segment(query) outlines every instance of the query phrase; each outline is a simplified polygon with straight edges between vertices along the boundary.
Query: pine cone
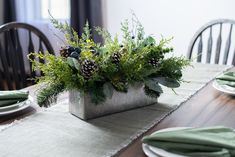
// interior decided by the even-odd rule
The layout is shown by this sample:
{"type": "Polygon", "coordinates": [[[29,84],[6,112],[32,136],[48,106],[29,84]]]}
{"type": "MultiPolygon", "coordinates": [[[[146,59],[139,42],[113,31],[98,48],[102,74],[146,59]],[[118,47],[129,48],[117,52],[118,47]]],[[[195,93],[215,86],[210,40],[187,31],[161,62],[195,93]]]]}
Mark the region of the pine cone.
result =
{"type": "Polygon", "coordinates": [[[118,52],[116,52],[112,54],[112,63],[117,64],[119,63],[121,58],[121,54],[118,52]]]}
{"type": "Polygon", "coordinates": [[[124,47],[122,47],[119,51],[120,54],[123,55],[126,53],[127,53],[128,50],[124,47]]]}
{"type": "Polygon", "coordinates": [[[60,51],[60,55],[63,57],[67,57],[65,58],[69,57],[70,54],[67,47],[61,47],[60,51]]]}
{"type": "Polygon", "coordinates": [[[112,57],[112,63],[117,64],[120,62],[122,56],[126,53],[127,53],[127,49],[123,47],[118,51],[120,52],[114,52],[111,57],[112,57]]]}
{"type": "Polygon", "coordinates": [[[96,70],[97,72],[97,65],[94,60],[85,59],[81,64],[81,73],[85,79],[88,79],[86,80],[90,79],[90,78],[93,74],[96,70]]]}
{"type": "Polygon", "coordinates": [[[155,58],[151,58],[148,62],[151,66],[156,67],[158,67],[160,62],[159,61],[159,60],[155,58]]]}

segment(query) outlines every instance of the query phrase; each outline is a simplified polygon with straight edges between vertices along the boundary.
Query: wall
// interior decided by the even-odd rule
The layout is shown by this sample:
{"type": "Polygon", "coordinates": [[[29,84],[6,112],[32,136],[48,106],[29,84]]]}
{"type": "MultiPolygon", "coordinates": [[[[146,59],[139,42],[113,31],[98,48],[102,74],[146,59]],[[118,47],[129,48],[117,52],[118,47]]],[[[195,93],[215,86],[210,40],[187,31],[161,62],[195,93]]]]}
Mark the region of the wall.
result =
{"type": "Polygon", "coordinates": [[[133,10],[145,28],[146,34],[154,34],[158,39],[161,33],[165,37],[169,37],[174,36],[172,44],[175,48],[175,52],[177,55],[186,54],[186,53],[190,40],[196,31],[205,23],[211,20],[219,18],[226,18],[235,19],[235,10],[234,8],[235,4],[235,0],[115,0],[104,0],[106,8],[106,27],[111,33],[113,35],[120,31],[120,23],[123,19],[131,17],[131,10],[133,10]]]}

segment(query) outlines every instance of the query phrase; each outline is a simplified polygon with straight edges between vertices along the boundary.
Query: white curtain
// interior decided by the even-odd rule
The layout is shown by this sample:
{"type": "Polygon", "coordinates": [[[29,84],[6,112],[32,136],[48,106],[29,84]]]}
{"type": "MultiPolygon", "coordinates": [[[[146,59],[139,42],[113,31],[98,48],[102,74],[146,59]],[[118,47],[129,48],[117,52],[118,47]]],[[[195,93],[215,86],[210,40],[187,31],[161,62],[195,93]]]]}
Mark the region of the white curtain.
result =
{"type": "MultiPolygon", "coordinates": [[[[16,0],[16,5],[17,21],[19,22],[23,22],[28,23],[35,26],[45,34],[49,40],[53,48],[56,55],[58,55],[60,47],[63,46],[63,42],[57,37],[53,34],[55,34],[61,38],[63,39],[63,34],[54,28],[51,24],[49,20],[46,20],[41,17],[42,13],[41,15],[42,8],[41,10],[41,0],[16,0]]],[[[21,33],[20,31],[20,36],[22,43],[22,45],[24,45],[23,49],[26,51],[27,51],[28,43],[28,34],[22,31],[21,33]]],[[[39,43],[38,42],[36,38],[33,38],[34,42],[37,43],[39,43]]]]}

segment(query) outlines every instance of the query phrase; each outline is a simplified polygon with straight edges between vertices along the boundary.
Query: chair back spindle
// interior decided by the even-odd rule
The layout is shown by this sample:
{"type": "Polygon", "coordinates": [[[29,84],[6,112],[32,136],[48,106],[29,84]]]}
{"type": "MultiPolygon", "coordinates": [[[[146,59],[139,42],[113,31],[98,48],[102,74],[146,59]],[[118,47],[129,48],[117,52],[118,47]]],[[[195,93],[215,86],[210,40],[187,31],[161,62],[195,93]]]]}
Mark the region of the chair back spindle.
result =
{"type": "MultiPolygon", "coordinates": [[[[41,31],[35,27],[29,24],[16,22],[11,22],[0,26],[0,84],[0,90],[5,90],[20,89],[26,87],[35,83],[34,81],[29,81],[30,78],[34,78],[38,76],[42,75],[42,72],[37,73],[34,71],[32,71],[32,65],[26,58],[27,54],[34,52],[42,52],[43,54],[47,51],[52,54],[54,54],[53,49],[49,41],[45,35],[41,31]],[[24,35],[28,34],[28,39],[21,37],[22,33],[24,35]],[[39,42],[35,42],[37,38],[39,42]],[[22,43],[27,44],[22,46],[22,43]]],[[[41,64],[46,62],[44,60],[40,59],[41,64]]]]}
{"type": "Polygon", "coordinates": [[[235,25],[235,20],[225,19],[217,19],[219,20],[214,20],[208,23],[203,26],[196,32],[189,45],[187,56],[190,59],[194,59],[195,57],[197,62],[201,62],[213,64],[231,64],[235,65],[235,37],[233,34],[233,25],[235,25]],[[217,33],[219,35],[214,35],[217,33]],[[227,30],[226,32],[226,28],[228,28],[227,30]]]}

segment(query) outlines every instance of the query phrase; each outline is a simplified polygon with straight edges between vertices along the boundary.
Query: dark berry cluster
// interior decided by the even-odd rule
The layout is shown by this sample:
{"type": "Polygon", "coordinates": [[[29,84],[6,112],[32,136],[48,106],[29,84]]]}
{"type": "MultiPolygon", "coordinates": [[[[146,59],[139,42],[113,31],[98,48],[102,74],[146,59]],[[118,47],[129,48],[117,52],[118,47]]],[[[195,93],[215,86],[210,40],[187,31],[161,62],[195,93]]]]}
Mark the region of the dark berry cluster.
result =
{"type": "Polygon", "coordinates": [[[81,66],[81,73],[84,78],[88,80],[92,76],[95,71],[97,71],[97,67],[98,69],[97,65],[94,60],[84,59],[86,60],[82,61],[81,66]]]}
{"type": "Polygon", "coordinates": [[[163,53],[167,53],[173,51],[173,48],[165,48],[164,50],[163,48],[163,53]]]}
{"type": "Polygon", "coordinates": [[[80,55],[81,51],[82,50],[78,47],[74,48],[74,47],[69,46],[67,47],[63,47],[60,51],[60,55],[67,58],[68,57],[72,57],[78,59],[80,55]]]}

